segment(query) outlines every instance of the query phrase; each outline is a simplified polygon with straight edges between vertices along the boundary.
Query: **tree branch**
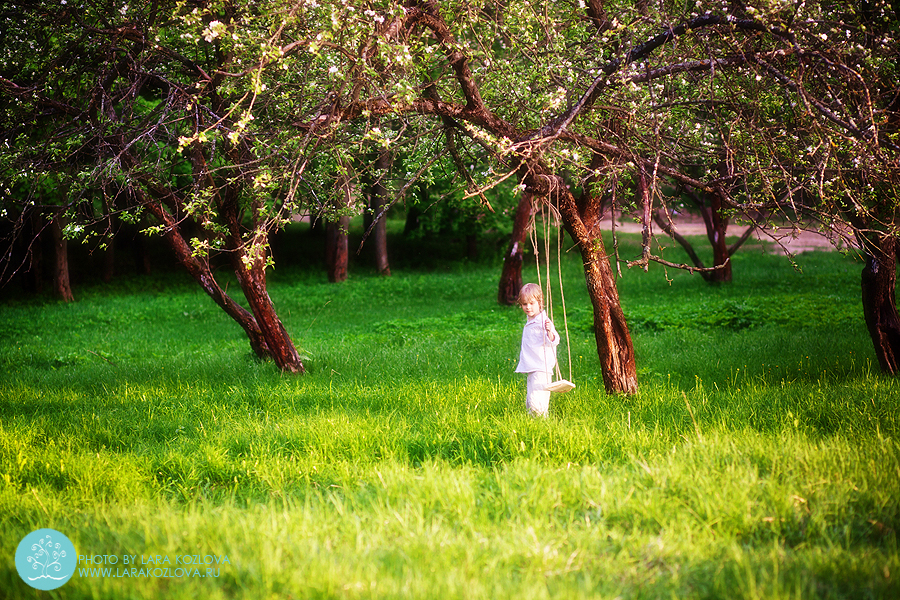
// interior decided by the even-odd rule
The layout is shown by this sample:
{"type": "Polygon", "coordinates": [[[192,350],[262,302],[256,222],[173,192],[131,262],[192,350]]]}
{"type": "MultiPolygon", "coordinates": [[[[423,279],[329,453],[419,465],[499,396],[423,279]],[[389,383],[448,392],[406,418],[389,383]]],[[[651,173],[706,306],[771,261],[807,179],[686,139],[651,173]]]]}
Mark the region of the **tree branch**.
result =
{"type": "Polygon", "coordinates": [[[661,215],[660,211],[656,211],[653,216],[655,221],[663,231],[681,245],[697,269],[705,269],[703,262],[696,253],[691,243],[683,236],[675,230],[671,219],[664,220],[661,215]]]}
{"type": "Polygon", "coordinates": [[[716,271],[725,268],[730,260],[730,258],[726,260],[723,264],[712,267],[704,268],[700,268],[688,265],[683,263],[679,264],[670,262],[651,254],[645,257],[625,263],[629,268],[637,266],[645,269],[649,261],[655,262],[671,268],[676,268],[681,270],[685,270],[691,273],[697,272],[702,274],[716,271]]]}
{"type": "Polygon", "coordinates": [[[721,16],[707,13],[675,27],[665,30],[629,51],[624,58],[611,60],[600,69],[600,73],[592,82],[574,105],[561,115],[547,124],[537,132],[539,137],[545,139],[554,139],[571,124],[578,115],[589,110],[606,86],[606,82],[611,75],[625,66],[641,60],[647,57],[660,47],[691,30],[725,24],[738,28],[756,31],[769,31],[777,34],[779,30],[769,29],[755,21],[747,19],[738,19],[731,16],[721,16]]]}

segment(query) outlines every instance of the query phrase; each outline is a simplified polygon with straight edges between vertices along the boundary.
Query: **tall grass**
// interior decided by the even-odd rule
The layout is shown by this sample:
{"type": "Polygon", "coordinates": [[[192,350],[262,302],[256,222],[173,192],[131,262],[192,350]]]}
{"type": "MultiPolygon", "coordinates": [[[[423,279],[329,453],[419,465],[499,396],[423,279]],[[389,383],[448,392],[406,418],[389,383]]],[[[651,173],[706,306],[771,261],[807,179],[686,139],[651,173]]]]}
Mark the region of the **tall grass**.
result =
{"type": "Polygon", "coordinates": [[[524,381],[513,373],[522,323],[521,311],[495,305],[497,261],[397,271],[388,279],[357,271],[346,284],[330,285],[317,272],[279,268],[272,276],[270,293],[307,359],[308,375],[288,376],[253,358],[239,329],[179,275],[86,288],[77,304],[9,302],[0,308],[0,547],[0,588],[9,599],[38,596],[19,579],[10,559],[27,532],[46,526],[66,533],[80,554],[170,558],[185,554],[228,556],[215,578],[122,578],[81,571],[50,597],[83,598],[893,598],[900,594],[897,531],[900,519],[900,452],[897,447],[899,383],[878,373],[858,306],[859,261],[832,252],[803,255],[798,273],[783,259],[753,249],[735,257],[735,284],[715,288],[683,273],[624,273],[619,287],[638,355],[641,391],[631,398],[604,395],[577,257],[566,254],[564,268],[575,391],[552,398],[550,419],[534,420],[524,414],[524,381]]]}

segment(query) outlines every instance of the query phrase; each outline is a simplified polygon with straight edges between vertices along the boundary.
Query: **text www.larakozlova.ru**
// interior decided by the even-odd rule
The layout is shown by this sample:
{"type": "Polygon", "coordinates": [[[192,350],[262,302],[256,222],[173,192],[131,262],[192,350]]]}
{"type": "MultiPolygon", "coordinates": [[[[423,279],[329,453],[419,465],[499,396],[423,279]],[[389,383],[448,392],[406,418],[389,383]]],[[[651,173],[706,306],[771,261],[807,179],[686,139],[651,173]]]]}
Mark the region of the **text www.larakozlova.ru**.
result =
{"type": "Polygon", "coordinates": [[[218,577],[220,573],[219,565],[231,564],[227,555],[199,555],[179,554],[172,560],[166,555],[85,555],[78,555],[78,573],[80,577],[127,578],[176,578],[199,577],[218,577]]]}

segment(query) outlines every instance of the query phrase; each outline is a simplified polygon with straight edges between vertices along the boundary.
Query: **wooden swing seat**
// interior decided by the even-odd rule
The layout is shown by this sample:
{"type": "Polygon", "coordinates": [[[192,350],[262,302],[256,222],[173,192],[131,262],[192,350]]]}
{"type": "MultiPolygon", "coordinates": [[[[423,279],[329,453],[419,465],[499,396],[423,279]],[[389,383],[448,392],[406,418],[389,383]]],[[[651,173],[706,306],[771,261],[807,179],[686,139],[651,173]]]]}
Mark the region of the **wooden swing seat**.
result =
{"type": "Polygon", "coordinates": [[[564,393],[569,391],[575,388],[575,384],[567,380],[561,379],[545,385],[543,390],[558,393],[564,393]]]}

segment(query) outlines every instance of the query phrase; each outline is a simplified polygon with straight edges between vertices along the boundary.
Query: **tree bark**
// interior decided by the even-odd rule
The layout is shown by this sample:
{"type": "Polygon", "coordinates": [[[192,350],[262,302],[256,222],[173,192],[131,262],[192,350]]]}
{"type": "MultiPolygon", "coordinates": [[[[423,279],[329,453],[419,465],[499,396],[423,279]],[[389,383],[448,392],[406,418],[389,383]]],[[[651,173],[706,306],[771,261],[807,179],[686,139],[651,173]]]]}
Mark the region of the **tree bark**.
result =
{"type": "MultiPolygon", "coordinates": [[[[672,222],[663,218],[660,211],[654,212],[654,220],[661,229],[668,235],[677,242],[688,255],[691,261],[694,266],[703,269],[705,266],[700,258],[697,254],[692,245],[687,239],[676,231],[672,222]]],[[[700,273],[704,280],[708,280],[708,272],[702,272],[700,273]]]]}
{"type": "Polygon", "coordinates": [[[50,229],[53,241],[54,253],[54,289],[59,299],[65,302],[71,302],[75,300],[71,289],[67,251],[68,249],[68,241],[63,237],[62,215],[58,214],[53,216],[50,223],[50,229]]]}
{"type": "Polygon", "coordinates": [[[710,206],[701,207],[701,211],[706,227],[707,235],[713,250],[713,265],[720,268],[710,272],[707,281],[713,283],[727,283],[732,281],[732,271],[729,248],[726,242],[726,236],[729,219],[722,214],[722,198],[718,193],[709,194],[710,206]]]}
{"type": "Polygon", "coordinates": [[[543,175],[529,178],[535,182],[534,191],[545,193],[558,208],[565,227],[579,247],[583,261],[586,286],[592,303],[596,344],[607,394],[635,394],[638,388],[634,348],[618,294],[614,275],[601,237],[590,235],[597,223],[583,221],[583,216],[587,214],[598,215],[598,211],[579,210],[574,197],[560,177],[543,175]]]}
{"type": "Polygon", "coordinates": [[[349,166],[343,166],[343,173],[338,179],[337,183],[339,192],[332,201],[334,207],[338,212],[337,216],[331,216],[327,222],[325,246],[327,275],[330,282],[335,283],[346,281],[348,275],[349,253],[349,229],[351,218],[345,212],[353,203],[353,185],[349,166]]]}
{"type": "Polygon", "coordinates": [[[265,271],[265,256],[244,263],[244,253],[234,253],[234,268],[242,290],[264,339],[270,356],[281,370],[297,373],[301,373],[305,371],[300,357],[286,329],[277,314],[267,290],[265,271]]]}
{"type": "Polygon", "coordinates": [[[336,221],[329,221],[326,230],[326,265],[329,282],[336,283],[346,281],[348,274],[349,252],[348,230],[351,218],[347,216],[339,216],[336,221]]]}
{"type": "Polygon", "coordinates": [[[534,212],[533,204],[534,200],[532,194],[526,191],[522,194],[514,218],[513,229],[508,248],[504,257],[504,261],[498,288],[498,303],[502,305],[515,305],[523,283],[522,274],[523,259],[532,217],[534,212]]]}
{"type": "Polygon", "coordinates": [[[900,370],[900,317],[897,312],[895,294],[897,253],[898,245],[896,236],[888,234],[874,234],[866,236],[863,248],[866,253],[866,264],[862,271],[861,286],[863,310],[866,324],[882,371],[895,376],[900,370]]]}
{"type": "Polygon", "coordinates": [[[282,371],[301,373],[305,370],[299,355],[286,329],[277,315],[273,304],[267,292],[266,273],[268,246],[268,232],[262,224],[266,221],[260,218],[260,202],[253,201],[248,208],[251,226],[246,238],[242,236],[242,224],[247,216],[237,200],[239,187],[227,185],[219,189],[219,211],[228,224],[229,234],[227,240],[234,271],[257,326],[266,345],[267,356],[271,358],[282,371]]]}
{"type": "MultiPolygon", "coordinates": [[[[700,271],[701,276],[707,283],[726,283],[732,281],[733,273],[730,258],[750,235],[754,228],[748,228],[737,242],[729,247],[726,241],[729,219],[722,214],[722,199],[720,195],[715,193],[706,195],[710,200],[708,204],[702,201],[700,196],[686,189],[687,194],[691,199],[703,218],[707,236],[713,251],[713,267],[719,267],[712,271],[700,271]]],[[[682,247],[688,255],[694,266],[704,270],[705,266],[688,240],[676,232],[671,221],[666,221],[658,211],[654,215],[655,222],[682,247]]]]}
{"type": "Polygon", "coordinates": [[[613,273],[602,239],[598,237],[593,239],[579,239],[578,243],[584,264],[585,279],[593,310],[595,337],[606,391],[610,394],[619,393],[634,394],[638,390],[635,355],[626,320],[620,304],[613,273]]]}

